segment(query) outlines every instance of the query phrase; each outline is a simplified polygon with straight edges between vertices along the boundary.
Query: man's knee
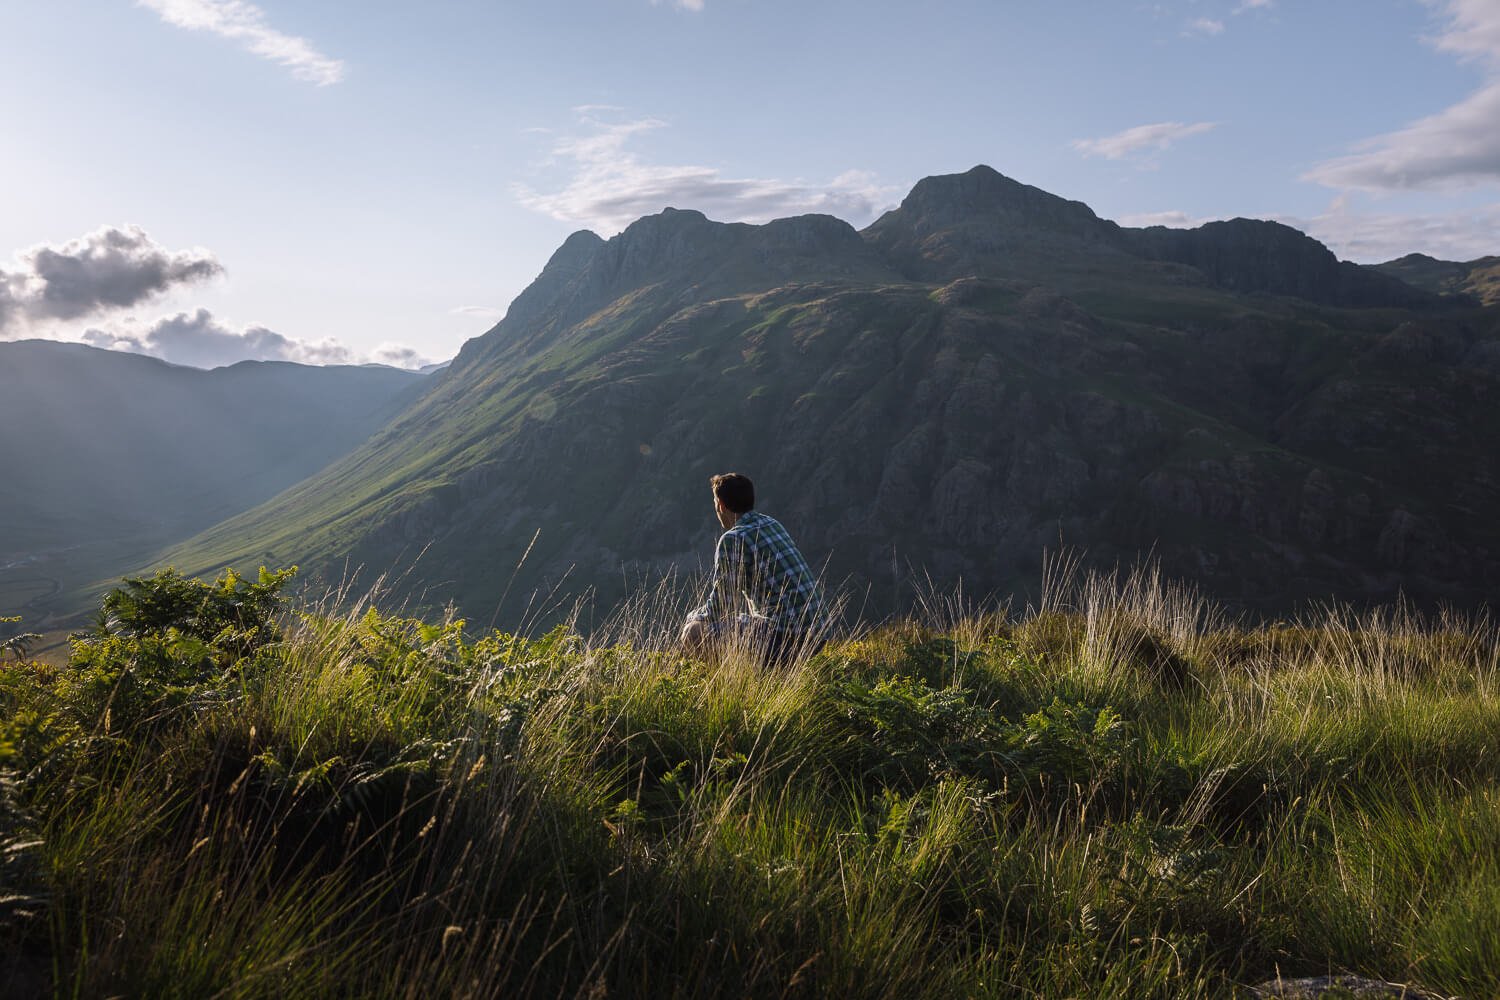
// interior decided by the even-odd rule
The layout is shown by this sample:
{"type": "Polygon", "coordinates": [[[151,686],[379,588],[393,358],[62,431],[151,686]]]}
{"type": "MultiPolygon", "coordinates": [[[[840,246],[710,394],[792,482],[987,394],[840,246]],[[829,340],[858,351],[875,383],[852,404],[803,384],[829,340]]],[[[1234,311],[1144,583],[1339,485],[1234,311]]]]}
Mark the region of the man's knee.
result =
{"type": "Polygon", "coordinates": [[[681,635],[681,643],[690,655],[702,655],[710,648],[713,638],[713,630],[711,625],[707,620],[699,619],[689,620],[684,626],[681,635]]]}

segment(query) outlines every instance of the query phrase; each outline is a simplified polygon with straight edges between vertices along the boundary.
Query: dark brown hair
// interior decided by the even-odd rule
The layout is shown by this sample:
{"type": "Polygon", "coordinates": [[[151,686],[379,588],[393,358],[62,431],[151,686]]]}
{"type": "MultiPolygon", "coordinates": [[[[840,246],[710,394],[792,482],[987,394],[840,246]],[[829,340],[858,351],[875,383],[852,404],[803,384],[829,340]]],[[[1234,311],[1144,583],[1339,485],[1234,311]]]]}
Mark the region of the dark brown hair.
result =
{"type": "Polygon", "coordinates": [[[742,514],[754,508],[754,488],[750,478],[734,472],[712,476],[710,480],[715,497],[730,511],[737,514],[742,514]]]}

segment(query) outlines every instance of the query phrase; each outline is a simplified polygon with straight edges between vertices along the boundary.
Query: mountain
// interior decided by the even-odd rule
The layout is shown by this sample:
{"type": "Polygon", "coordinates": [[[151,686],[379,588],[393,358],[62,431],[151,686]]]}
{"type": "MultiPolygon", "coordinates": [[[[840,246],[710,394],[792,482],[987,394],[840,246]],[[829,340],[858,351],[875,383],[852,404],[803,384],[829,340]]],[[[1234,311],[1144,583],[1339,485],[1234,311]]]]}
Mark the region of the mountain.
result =
{"type": "Polygon", "coordinates": [[[899,206],[861,232],[824,215],[754,225],[713,223],[697,212],[669,210],[640,220],[609,241],[587,232],[571,235],[494,329],[468,343],[421,397],[356,451],[277,497],[159,555],[185,571],[294,562],[336,578],[347,565],[406,574],[404,587],[424,601],[456,600],[469,616],[515,615],[534,591],[546,607],[591,590],[605,607],[645,575],[705,565],[717,534],[706,489],[710,473],[738,469],[757,480],[763,508],[786,522],[810,558],[874,613],[909,600],[913,575],[974,594],[1034,589],[1044,549],[1073,545],[1104,565],[1152,554],[1166,570],[1239,607],[1283,614],[1309,599],[1483,602],[1500,579],[1500,478],[1491,444],[1500,428],[1500,311],[1447,299],[1337,258],[1305,235],[1273,223],[1234,220],[1185,232],[1121,228],[1075,203],[983,168],[922,180],[899,206]]]}
{"type": "Polygon", "coordinates": [[[1423,254],[1414,253],[1374,266],[1374,270],[1435,294],[1452,296],[1467,295],[1486,305],[1500,304],[1500,256],[1489,256],[1466,262],[1458,262],[1439,260],[1423,254]]]}
{"type": "Polygon", "coordinates": [[[411,401],[423,377],[381,367],[316,367],[278,362],[246,362],[209,371],[172,365],[150,357],[47,341],[0,342],[0,469],[0,608],[48,609],[53,595],[99,576],[119,573],[163,545],[181,539],[271,497],[351,450],[411,401]]]}

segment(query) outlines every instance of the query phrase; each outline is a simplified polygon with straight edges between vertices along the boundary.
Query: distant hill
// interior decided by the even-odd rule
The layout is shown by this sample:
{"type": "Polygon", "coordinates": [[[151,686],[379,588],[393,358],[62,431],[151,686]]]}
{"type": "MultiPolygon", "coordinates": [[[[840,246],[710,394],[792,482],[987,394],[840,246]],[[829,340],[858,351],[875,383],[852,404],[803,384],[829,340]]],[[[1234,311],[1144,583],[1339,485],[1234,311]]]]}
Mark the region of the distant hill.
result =
{"type": "Polygon", "coordinates": [[[1373,269],[1414,286],[1439,295],[1468,295],[1486,305],[1500,304],[1500,256],[1489,256],[1466,262],[1455,262],[1436,259],[1423,254],[1415,253],[1373,266],[1373,269]]]}
{"type": "Polygon", "coordinates": [[[409,589],[487,619],[504,592],[596,593],[606,605],[642,574],[705,564],[717,533],[707,499],[707,475],[733,469],[753,475],[767,510],[784,520],[829,578],[853,585],[873,612],[909,599],[913,574],[976,594],[1034,589],[1044,548],[1067,544],[1106,564],[1151,556],[1235,606],[1282,613],[1309,599],[1483,602],[1500,582],[1500,473],[1492,445],[1500,429],[1500,314],[1342,261],[1302,233],[1273,223],[1238,220],[1182,231],[1123,229],[1087,208],[981,168],[920,181],[901,205],[861,232],[825,215],[754,225],[713,223],[697,212],[669,210],[640,220],[609,241],[587,232],[571,235],[494,329],[467,343],[441,379],[372,439],[316,476],[158,556],[188,571],[288,561],[337,576],[345,565],[409,569],[409,589]]]}
{"type": "Polygon", "coordinates": [[[150,357],[47,341],[0,342],[0,548],[0,609],[46,609],[54,592],[83,583],[89,575],[121,573],[154,548],[188,536],[270,497],[350,451],[410,401],[424,379],[412,373],[381,367],[316,367],[277,362],[246,362],[210,371],[171,365],[150,357]]]}

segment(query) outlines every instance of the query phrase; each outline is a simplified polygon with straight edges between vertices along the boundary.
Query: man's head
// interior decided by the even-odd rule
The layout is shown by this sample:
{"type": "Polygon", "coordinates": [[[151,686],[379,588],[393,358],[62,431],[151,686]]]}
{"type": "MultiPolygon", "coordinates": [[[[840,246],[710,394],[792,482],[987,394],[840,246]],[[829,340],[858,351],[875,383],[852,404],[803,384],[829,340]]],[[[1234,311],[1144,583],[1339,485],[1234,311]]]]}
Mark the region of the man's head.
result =
{"type": "Polygon", "coordinates": [[[721,524],[726,530],[734,524],[740,516],[754,507],[754,487],[750,479],[742,474],[734,473],[711,476],[711,484],[715,500],[716,512],[721,524]]]}

